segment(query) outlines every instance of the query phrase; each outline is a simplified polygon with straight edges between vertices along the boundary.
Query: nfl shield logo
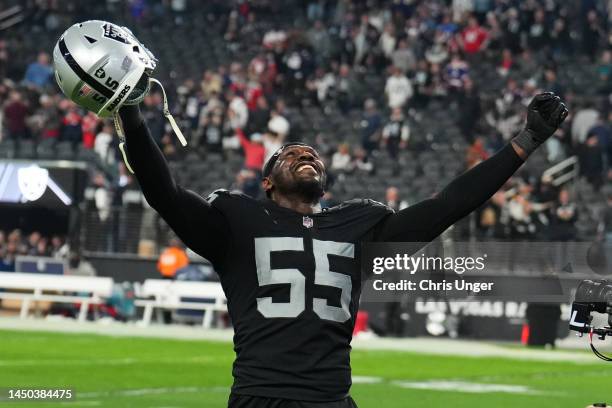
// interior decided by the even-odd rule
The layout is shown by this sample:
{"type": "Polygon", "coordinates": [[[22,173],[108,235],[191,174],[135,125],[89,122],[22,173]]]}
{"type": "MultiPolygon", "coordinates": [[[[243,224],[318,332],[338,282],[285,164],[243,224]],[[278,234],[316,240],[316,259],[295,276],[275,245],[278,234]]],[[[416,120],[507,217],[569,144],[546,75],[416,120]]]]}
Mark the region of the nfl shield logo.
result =
{"type": "Polygon", "coordinates": [[[307,228],[312,228],[313,226],[313,220],[312,218],[307,216],[303,216],[303,226],[307,228]]]}

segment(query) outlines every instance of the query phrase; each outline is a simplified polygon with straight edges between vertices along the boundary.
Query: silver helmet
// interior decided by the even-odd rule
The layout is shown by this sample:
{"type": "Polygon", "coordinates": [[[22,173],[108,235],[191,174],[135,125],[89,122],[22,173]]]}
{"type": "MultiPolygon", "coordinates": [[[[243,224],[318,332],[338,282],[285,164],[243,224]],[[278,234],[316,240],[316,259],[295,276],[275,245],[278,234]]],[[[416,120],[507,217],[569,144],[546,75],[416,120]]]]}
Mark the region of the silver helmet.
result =
{"type": "Polygon", "coordinates": [[[149,88],[149,78],[155,67],[157,61],[151,52],[135,38],[129,29],[104,21],[93,20],[76,24],[67,29],[57,42],[53,52],[53,62],[56,81],[65,95],[79,105],[94,112],[101,117],[111,116],[124,104],[135,104],[143,99],[149,88]]]}
{"type": "Polygon", "coordinates": [[[169,110],[165,91],[159,82],[150,76],[156,67],[157,59],[132,33],[129,29],[105,21],[93,20],[72,25],[62,34],[53,51],[53,63],[56,81],[64,94],[78,105],[95,113],[100,117],[113,117],[118,135],[122,141],[120,145],[127,167],[132,171],[123,148],[124,135],[119,121],[118,110],[123,105],[137,104],[142,101],[148,92],[152,83],[156,83],[162,88],[164,105],[163,113],[184,147],[187,143],[169,110]]]}

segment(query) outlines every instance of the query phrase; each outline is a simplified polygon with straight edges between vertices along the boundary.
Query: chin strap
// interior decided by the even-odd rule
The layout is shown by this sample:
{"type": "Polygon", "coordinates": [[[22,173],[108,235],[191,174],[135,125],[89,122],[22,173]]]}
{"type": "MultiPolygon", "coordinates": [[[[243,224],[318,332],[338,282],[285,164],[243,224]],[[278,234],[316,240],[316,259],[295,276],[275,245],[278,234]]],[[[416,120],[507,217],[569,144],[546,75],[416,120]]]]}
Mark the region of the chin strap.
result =
{"type": "MultiPolygon", "coordinates": [[[[157,84],[161,88],[163,96],[163,114],[170,124],[173,131],[179,140],[182,146],[186,146],[187,142],[183,134],[179,128],[174,118],[170,112],[166,94],[162,84],[157,80],[153,78],[149,78],[150,81],[157,84]]],[[[125,164],[128,170],[133,174],[135,173],[128,161],[125,149],[125,135],[123,131],[119,115],[117,112],[113,116],[113,120],[116,132],[120,140],[119,147],[125,164]]]]}
{"type": "Polygon", "coordinates": [[[113,116],[113,120],[116,132],[120,140],[119,147],[125,164],[130,173],[135,174],[131,166],[128,161],[127,156],[125,149],[125,137],[120,120],[119,114],[116,112],[113,116]]]}
{"type": "Polygon", "coordinates": [[[164,89],[161,83],[157,80],[153,78],[150,78],[150,81],[157,84],[161,88],[163,96],[163,114],[170,124],[175,134],[181,143],[183,147],[187,145],[187,141],[179,128],[169,109],[166,94],[164,89]]]}

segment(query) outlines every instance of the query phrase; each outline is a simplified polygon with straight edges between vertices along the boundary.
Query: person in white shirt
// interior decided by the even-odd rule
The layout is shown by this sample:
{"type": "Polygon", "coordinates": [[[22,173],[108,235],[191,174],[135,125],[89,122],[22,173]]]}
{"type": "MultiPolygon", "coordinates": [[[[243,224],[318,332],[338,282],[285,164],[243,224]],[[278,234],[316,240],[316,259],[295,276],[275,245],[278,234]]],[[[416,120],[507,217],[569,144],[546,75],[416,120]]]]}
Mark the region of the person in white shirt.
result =
{"type": "Polygon", "coordinates": [[[244,129],[247,123],[249,115],[248,107],[244,99],[237,95],[231,95],[229,104],[228,109],[228,117],[230,121],[230,125],[232,129],[244,129]]]}
{"type": "Polygon", "coordinates": [[[413,88],[409,79],[403,74],[399,68],[393,66],[392,71],[392,75],[386,80],[385,93],[387,97],[389,108],[393,109],[396,108],[402,108],[413,95],[413,88]]]}
{"type": "Polygon", "coordinates": [[[103,126],[102,131],[96,135],[94,143],[94,150],[100,157],[102,162],[108,164],[114,162],[114,156],[109,148],[112,141],[113,133],[112,127],[108,123],[103,126]]]}
{"type": "Polygon", "coordinates": [[[265,149],[264,163],[268,161],[271,156],[282,146],[290,130],[290,124],[288,120],[277,111],[275,110],[271,112],[271,117],[268,123],[268,132],[265,133],[263,141],[265,149]]]}
{"type": "Polygon", "coordinates": [[[344,144],[339,145],[338,150],[332,155],[331,169],[337,171],[342,172],[349,171],[351,166],[352,159],[351,158],[349,145],[346,143],[342,143],[344,144]]]}

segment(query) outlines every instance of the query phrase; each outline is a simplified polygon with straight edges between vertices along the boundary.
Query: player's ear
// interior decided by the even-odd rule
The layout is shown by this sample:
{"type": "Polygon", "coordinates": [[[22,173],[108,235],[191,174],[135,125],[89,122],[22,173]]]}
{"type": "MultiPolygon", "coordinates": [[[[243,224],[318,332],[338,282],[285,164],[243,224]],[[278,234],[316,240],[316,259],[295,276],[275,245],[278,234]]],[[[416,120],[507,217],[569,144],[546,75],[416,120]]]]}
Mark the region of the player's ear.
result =
{"type": "Polygon", "coordinates": [[[268,197],[273,187],[273,184],[269,177],[266,177],[262,179],[262,187],[268,197]]]}

